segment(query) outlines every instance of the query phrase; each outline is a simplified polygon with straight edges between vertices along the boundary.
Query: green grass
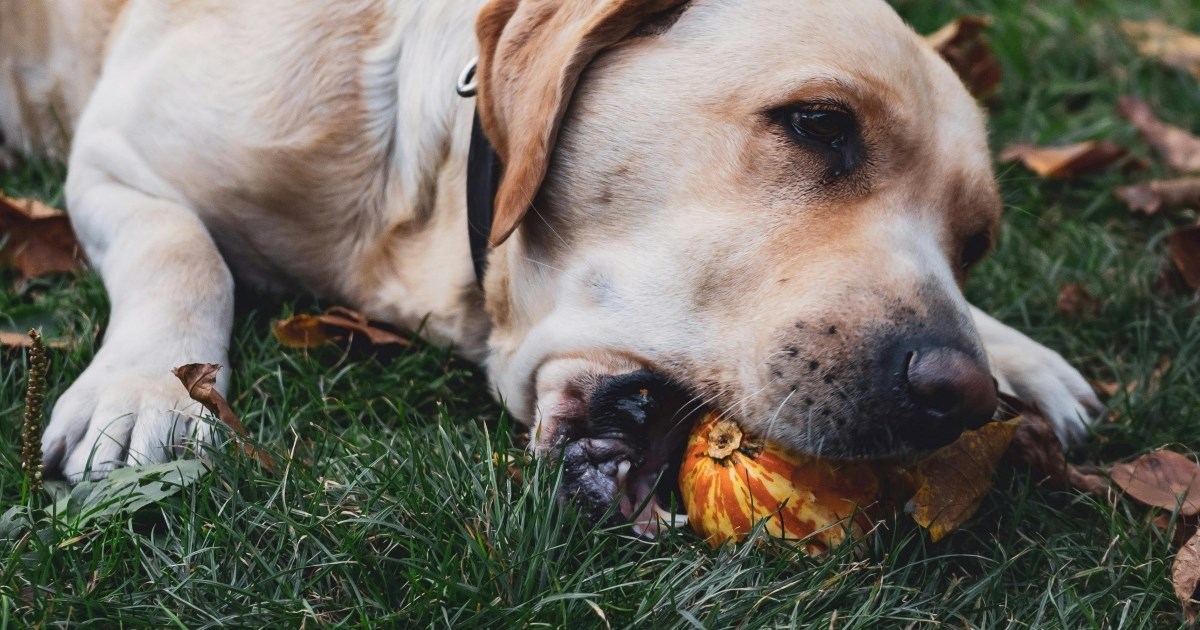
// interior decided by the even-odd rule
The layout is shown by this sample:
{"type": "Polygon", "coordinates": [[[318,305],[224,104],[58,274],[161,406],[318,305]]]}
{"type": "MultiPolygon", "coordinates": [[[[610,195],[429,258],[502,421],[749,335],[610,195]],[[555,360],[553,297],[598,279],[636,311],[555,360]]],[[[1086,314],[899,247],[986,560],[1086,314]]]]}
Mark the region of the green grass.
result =
{"type": "MultiPolygon", "coordinates": [[[[977,516],[963,530],[935,545],[906,520],[869,538],[863,550],[842,549],[816,561],[751,546],[713,551],[684,531],[654,544],[586,526],[576,512],[553,501],[556,467],[522,463],[501,410],[487,397],[479,372],[438,347],[420,346],[385,359],[333,349],[305,352],[281,350],[268,331],[271,319],[315,305],[244,296],[235,329],[231,402],[259,443],[287,460],[274,474],[227,452],[213,453],[214,472],[173,496],[139,511],[95,519],[83,526],[17,523],[17,535],[0,543],[0,626],[69,625],[148,627],[371,625],[438,626],[713,627],[808,626],[820,628],[949,627],[1091,628],[1177,627],[1183,622],[1169,582],[1171,547],[1140,508],[1045,490],[1006,470],[977,516]],[[525,481],[514,483],[500,454],[516,458],[525,481]]],[[[1095,379],[1146,383],[1163,356],[1174,359],[1158,390],[1141,386],[1110,401],[1119,418],[1102,424],[1072,458],[1108,462],[1169,444],[1184,449],[1200,447],[1200,326],[1197,297],[1160,290],[1166,233],[1195,214],[1150,219],[1131,216],[1109,192],[1118,183],[1165,173],[1108,174],[1070,182],[1042,182],[1018,167],[999,167],[1008,210],[999,250],[970,282],[974,302],[1060,351],[1095,379]],[[1055,312],[1056,294],[1064,282],[1081,282],[1105,302],[1098,316],[1072,319],[1055,312]]],[[[906,1],[898,9],[926,33],[961,12],[996,15],[992,38],[1007,75],[992,109],[993,144],[1110,138],[1150,154],[1113,110],[1118,95],[1146,97],[1173,123],[1200,131],[1200,83],[1181,73],[1139,60],[1115,32],[1118,17],[1158,17],[1200,31],[1192,0],[906,1]]],[[[107,317],[103,288],[96,275],[38,280],[14,291],[12,274],[0,271],[0,328],[36,324],[79,341],[71,350],[52,351],[51,399],[60,394],[91,358],[107,317]]],[[[18,449],[25,366],[23,354],[0,350],[0,508],[21,501],[18,449]]],[[[0,178],[4,191],[61,203],[62,169],[34,163],[0,178]]]]}

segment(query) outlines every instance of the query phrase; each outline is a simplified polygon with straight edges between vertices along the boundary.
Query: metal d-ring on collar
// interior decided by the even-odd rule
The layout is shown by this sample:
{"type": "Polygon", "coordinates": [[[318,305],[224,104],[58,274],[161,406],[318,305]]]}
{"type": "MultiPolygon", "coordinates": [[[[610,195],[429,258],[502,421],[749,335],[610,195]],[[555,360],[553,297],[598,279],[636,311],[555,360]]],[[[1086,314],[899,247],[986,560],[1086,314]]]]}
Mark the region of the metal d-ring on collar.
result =
{"type": "MultiPolygon", "coordinates": [[[[472,261],[478,286],[482,289],[489,251],[489,239],[494,217],[495,199],[499,187],[502,165],[499,157],[483,130],[477,104],[472,128],[467,165],[466,190],[468,235],[472,261]]],[[[477,56],[465,67],[458,80],[456,90],[460,97],[469,98],[476,96],[478,91],[477,69],[478,61],[477,56]]]]}
{"type": "Polygon", "coordinates": [[[458,79],[456,89],[458,96],[465,98],[470,98],[476,96],[478,89],[478,83],[476,74],[478,63],[478,57],[474,57],[466,66],[463,70],[458,79]]]}

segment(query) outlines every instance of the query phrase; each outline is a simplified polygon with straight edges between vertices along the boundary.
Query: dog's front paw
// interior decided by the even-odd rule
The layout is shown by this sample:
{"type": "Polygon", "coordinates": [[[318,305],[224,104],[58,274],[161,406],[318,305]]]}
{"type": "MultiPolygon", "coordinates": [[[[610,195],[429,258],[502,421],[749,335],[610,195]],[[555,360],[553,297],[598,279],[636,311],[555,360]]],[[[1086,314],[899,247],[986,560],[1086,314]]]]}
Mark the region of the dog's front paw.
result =
{"type": "Polygon", "coordinates": [[[178,454],[188,438],[205,441],[211,437],[208,423],[198,421],[202,408],[188,396],[186,389],[170,371],[144,368],[114,369],[113,362],[103,361],[103,350],[96,360],[56,403],[42,443],[47,476],[65,476],[71,482],[105,477],[113,469],[121,466],[164,462],[178,454]]]}
{"type": "Polygon", "coordinates": [[[1104,406],[1083,376],[1056,352],[1040,344],[1018,331],[1002,323],[976,308],[972,308],[972,313],[1000,391],[1018,397],[1028,404],[1035,405],[1051,424],[1062,443],[1068,446],[1081,442],[1086,436],[1088,428],[1104,411],[1104,406]]]}
{"type": "Polygon", "coordinates": [[[1068,446],[1080,443],[1086,437],[1088,428],[1103,412],[1104,406],[1082,375],[1057,353],[1026,338],[1025,342],[1008,342],[991,344],[986,347],[992,369],[1000,390],[1037,407],[1053,427],[1060,440],[1068,446]]]}

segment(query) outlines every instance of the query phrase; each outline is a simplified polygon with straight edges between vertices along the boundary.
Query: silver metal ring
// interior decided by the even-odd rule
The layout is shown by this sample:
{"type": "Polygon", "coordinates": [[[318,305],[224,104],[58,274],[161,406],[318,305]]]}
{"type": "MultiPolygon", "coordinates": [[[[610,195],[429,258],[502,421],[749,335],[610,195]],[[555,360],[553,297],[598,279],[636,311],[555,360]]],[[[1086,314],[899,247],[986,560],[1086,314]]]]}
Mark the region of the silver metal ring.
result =
{"type": "Polygon", "coordinates": [[[474,57],[466,66],[459,77],[456,88],[457,93],[460,97],[467,98],[476,96],[478,89],[478,83],[476,73],[478,62],[478,57],[474,57]]]}

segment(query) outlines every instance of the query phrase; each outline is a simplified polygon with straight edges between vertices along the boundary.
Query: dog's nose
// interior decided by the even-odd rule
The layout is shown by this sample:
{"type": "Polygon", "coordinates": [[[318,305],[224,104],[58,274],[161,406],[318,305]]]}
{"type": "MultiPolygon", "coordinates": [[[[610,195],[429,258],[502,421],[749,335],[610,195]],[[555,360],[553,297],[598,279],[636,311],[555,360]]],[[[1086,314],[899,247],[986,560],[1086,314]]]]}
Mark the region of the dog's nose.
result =
{"type": "Polygon", "coordinates": [[[995,385],[987,366],[979,360],[959,350],[947,347],[937,347],[913,351],[908,355],[907,376],[909,396],[924,416],[925,429],[916,428],[918,432],[929,431],[920,441],[935,445],[949,443],[958,437],[962,430],[979,428],[993,417],[998,401],[995,385]]]}

